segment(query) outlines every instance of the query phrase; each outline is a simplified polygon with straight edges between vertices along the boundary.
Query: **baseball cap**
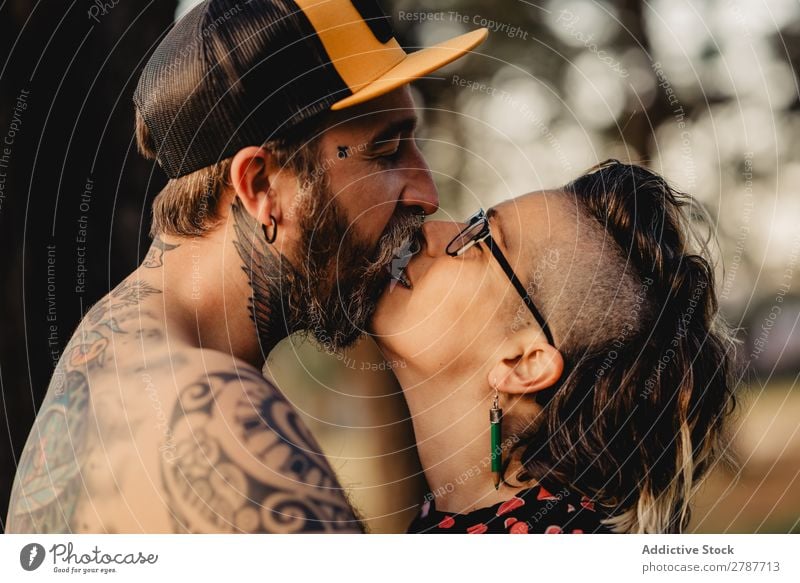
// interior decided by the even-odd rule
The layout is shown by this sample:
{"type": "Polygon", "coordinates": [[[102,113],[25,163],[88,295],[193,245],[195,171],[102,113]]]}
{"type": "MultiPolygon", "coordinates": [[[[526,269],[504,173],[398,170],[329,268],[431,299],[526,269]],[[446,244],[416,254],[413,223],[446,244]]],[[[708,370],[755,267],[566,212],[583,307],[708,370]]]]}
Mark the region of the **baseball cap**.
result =
{"type": "Polygon", "coordinates": [[[488,37],[485,27],[409,54],[398,44],[388,18],[374,0],[205,0],[177,21],[154,51],[141,73],[133,100],[155,143],[158,163],[170,178],[181,177],[232,155],[241,148],[281,137],[294,127],[325,111],[343,109],[373,99],[443,66],[471,51],[488,37]]]}

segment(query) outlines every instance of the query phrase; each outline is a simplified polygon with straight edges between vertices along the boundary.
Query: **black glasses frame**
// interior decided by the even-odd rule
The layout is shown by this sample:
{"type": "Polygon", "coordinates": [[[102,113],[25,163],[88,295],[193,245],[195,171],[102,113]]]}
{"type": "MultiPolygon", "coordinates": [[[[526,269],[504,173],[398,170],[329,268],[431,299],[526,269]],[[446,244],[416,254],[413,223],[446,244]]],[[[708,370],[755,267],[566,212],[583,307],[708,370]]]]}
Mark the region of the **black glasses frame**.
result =
{"type": "Polygon", "coordinates": [[[454,257],[461,255],[474,245],[483,243],[488,247],[521,298],[542,329],[549,343],[554,346],[553,336],[546,321],[536,306],[491,235],[488,217],[483,209],[479,209],[476,213],[467,220],[468,226],[452,239],[445,250],[448,255],[454,257]]]}

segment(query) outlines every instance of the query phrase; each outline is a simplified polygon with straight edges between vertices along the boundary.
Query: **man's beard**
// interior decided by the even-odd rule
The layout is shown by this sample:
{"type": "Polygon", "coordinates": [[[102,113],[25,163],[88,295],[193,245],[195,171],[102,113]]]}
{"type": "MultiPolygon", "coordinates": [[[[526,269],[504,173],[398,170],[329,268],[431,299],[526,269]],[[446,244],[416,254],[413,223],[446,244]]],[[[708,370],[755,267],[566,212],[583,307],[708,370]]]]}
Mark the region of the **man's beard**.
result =
{"type": "Polygon", "coordinates": [[[407,250],[418,236],[424,217],[420,208],[398,207],[377,244],[362,241],[347,222],[346,216],[323,179],[306,187],[296,201],[294,215],[298,217],[301,235],[296,255],[291,261],[284,255],[276,256],[263,239],[260,227],[244,209],[238,199],[233,206],[237,250],[244,263],[243,268],[248,275],[252,292],[250,307],[263,352],[271,350],[280,339],[294,332],[305,332],[312,335],[328,353],[338,352],[352,345],[363,334],[381,293],[389,280],[389,269],[399,256],[408,259],[407,250]]]}
{"type": "Polygon", "coordinates": [[[377,244],[362,240],[355,231],[354,225],[348,225],[345,213],[324,182],[315,188],[314,201],[325,201],[324,205],[313,205],[321,209],[316,213],[311,209],[301,215],[302,240],[299,247],[301,255],[296,264],[300,276],[296,279],[303,284],[302,294],[297,296],[298,305],[304,305],[303,328],[329,352],[338,352],[354,344],[366,331],[366,326],[374,311],[378,300],[389,280],[389,269],[393,261],[408,248],[411,241],[417,238],[424,218],[421,209],[398,206],[377,244]]]}

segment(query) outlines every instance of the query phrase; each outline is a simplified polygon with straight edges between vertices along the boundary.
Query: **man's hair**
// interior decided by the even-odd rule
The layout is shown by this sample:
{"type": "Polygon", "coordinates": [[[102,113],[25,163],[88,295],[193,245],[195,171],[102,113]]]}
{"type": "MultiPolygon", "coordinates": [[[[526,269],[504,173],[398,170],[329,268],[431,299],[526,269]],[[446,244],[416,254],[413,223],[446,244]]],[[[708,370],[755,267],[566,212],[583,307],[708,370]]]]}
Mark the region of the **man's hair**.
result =
{"type": "Polygon", "coordinates": [[[556,489],[567,483],[610,512],[609,527],[619,532],[681,532],[689,524],[689,501],[710,468],[726,455],[725,422],[734,407],[734,338],[719,314],[707,242],[696,236],[690,221],[703,211],[693,199],[674,190],[663,178],[645,168],[609,160],[564,187],[562,194],[573,202],[590,229],[599,228],[600,238],[590,233],[578,245],[576,256],[595,255],[599,246],[612,247],[599,269],[593,264],[588,275],[566,276],[572,284],[543,294],[545,316],[552,322],[565,365],[561,381],[537,396],[543,410],[515,446],[523,463],[522,479],[533,478],[556,489]],[[580,251],[580,244],[595,249],[585,254],[580,251]]]}
{"type": "MultiPolygon", "coordinates": [[[[181,177],[169,180],[153,201],[151,236],[162,234],[185,237],[202,236],[217,226],[221,217],[219,204],[230,184],[230,170],[233,157],[230,157],[181,177]]],[[[320,178],[315,171],[318,160],[318,138],[324,126],[324,116],[318,116],[308,122],[299,125],[292,132],[275,139],[267,141],[262,145],[272,153],[280,167],[294,173],[300,182],[306,186],[320,178]]],[[[157,147],[145,122],[137,107],[135,114],[135,130],[138,152],[148,159],[155,160],[157,156],[157,147]]]]}

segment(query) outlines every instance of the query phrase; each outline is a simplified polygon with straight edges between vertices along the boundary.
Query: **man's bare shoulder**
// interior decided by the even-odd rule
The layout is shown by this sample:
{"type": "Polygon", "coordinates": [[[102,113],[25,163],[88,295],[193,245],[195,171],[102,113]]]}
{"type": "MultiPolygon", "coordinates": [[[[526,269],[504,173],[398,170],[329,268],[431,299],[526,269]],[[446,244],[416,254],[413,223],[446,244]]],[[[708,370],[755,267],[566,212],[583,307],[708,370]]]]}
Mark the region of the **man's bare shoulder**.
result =
{"type": "Polygon", "coordinates": [[[196,363],[194,376],[189,375],[177,392],[177,400],[169,418],[169,436],[171,449],[162,456],[162,475],[166,495],[178,531],[201,532],[237,531],[252,532],[359,532],[359,525],[332,470],[317,444],[294,409],[278,388],[253,367],[228,355],[211,351],[190,356],[196,363]]]}
{"type": "Polygon", "coordinates": [[[152,306],[140,300],[160,292],[142,281],[130,280],[100,302],[87,315],[61,359],[20,460],[9,509],[8,532],[360,532],[360,525],[320,448],[281,391],[254,367],[224,352],[189,346],[170,336],[152,306]]]}
{"type": "MultiPolygon", "coordinates": [[[[135,451],[137,427],[149,421],[146,417],[139,418],[144,407],[125,407],[136,376],[125,368],[142,361],[143,353],[137,350],[145,336],[158,336],[159,343],[164,339],[155,315],[141,305],[142,301],[161,292],[150,284],[135,278],[128,278],[94,305],[83,319],[61,355],[17,466],[6,525],[7,532],[58,532],[134,530],[142,523],[118,514],[113,521],[104,520],[104,504],[110,508],[120,503],[121,481],[130,482],[129,478],[118,475],[133,457],[127,452],[135,451]]],[[[146,463],[134,468],[140,475],[146,475],[146,463]]]]}

